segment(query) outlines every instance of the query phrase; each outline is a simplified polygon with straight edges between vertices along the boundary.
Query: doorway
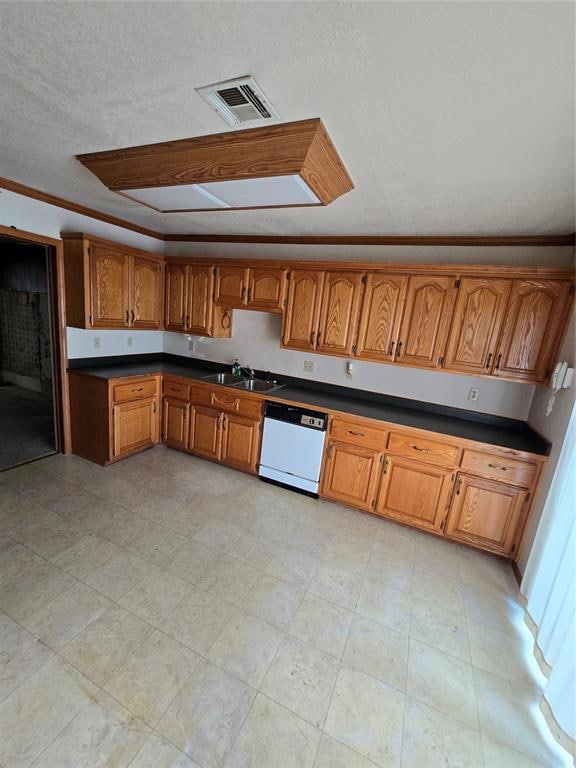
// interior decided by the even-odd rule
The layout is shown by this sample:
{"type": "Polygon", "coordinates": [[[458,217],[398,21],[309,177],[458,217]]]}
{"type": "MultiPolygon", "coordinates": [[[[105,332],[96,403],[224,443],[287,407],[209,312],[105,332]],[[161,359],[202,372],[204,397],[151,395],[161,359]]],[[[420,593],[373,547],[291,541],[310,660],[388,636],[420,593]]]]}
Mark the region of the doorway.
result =
{"type": "Polygon", "coordinates": [[[0,234],[0,471],[50,455],[60,450],[60,427],[59,423],[57,355],[55,350],[56,328],[56,314],[54,304],[56,255],[55,248],[40,243],[0,234]]]}

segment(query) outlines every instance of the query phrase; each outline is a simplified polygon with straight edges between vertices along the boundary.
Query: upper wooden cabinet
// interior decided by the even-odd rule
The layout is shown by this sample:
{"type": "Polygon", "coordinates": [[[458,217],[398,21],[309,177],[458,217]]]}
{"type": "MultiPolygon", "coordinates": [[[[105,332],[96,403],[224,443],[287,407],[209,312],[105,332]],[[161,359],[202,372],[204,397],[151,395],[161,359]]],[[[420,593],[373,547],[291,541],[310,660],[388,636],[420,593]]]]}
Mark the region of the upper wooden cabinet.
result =
{"type": "Polygon", "coordinates": [[[166,267],[166,274],[165,283],[166,287],[165,308],[165,326],[166,330],[180,331],[185,331],[188,308],[188,279],[189,267],[185,264],[169,263],[166,267]]]}
{"type": "Polygon", "coordinates": [[[230,308],[237,307],[241,308],[246,305],[248,292],[248,281],[249,269],[244,267],[220,265],[216,269],[215,302],[230,308]]]}
{"type": "Polygon", "coordinates": [[[513,283],[509,302],[504,321],[503,330],[493,371],[496,376],[518,380],[528,380],[534,382],[545,382],[548,378],[562,333],[567,311],[571,287],[571,283],[566,280],[518,280],[513,283]]]}
{"type": "Polygon", "coordinates": [[[307,350],[315,349],[320,310],[320,302],[324,278],[324,272],[308,270],[293,270],[289,275],[289,283],[287,305],[284,317],[282,345],[286,347],[307,350]]]}
{"type": "Polygon", "coordinates": [[[231,314],[229,309],[215,306],[213,298],[215,266],[205,264],[185,264],[170,262],[166,267],[165,328],[169,330],[211,337],[229,337],[231,333],[231,314]]]}
{"type": "Polygon", "coordinates": [[[186,319],[186,330],[193,334],[210,336],[212,327],[212,312],[213,278],[214,267],[204,265],[190,265],[188,273],[188,299],[186,319]]]}
{"type": "Polygon", "coordinates": [[[316,339],[316,349],[321,352],[339,354],[350,355],[352,351],[360,298],[360,291],[362,283],[362,274],[351,272],[326,272],[324,277],[319,324],[316,339]]]}
{"type": "Polygon", "coordinates": [[[495,354],[512,281],[493,278],[463,278],[460,284],[445,361],[445,369],[485,374],[491,373],[495,362],[495,354]]]}
{"type": "Polygon", "coordinates": [[[396,343],[398,339],[402,312],[408,279],[406,275],[371,273],[367,275],[362,304],[356,348],[355,353],[358,358],[369,360],[393,362],[395,353],[396,343]]]}
{"type": "Polygon", "coordinates": [[[286,270],[284,269],[265,267],[254,267],[249,269],[249,283],[247,301],[247,307],[251,309],[274,312],[282,312],[284,305],[286,278],[286,270]]]}
{"type": "Polygon", "coordinates": [[[125,329],[158,329],[162,327],[163,274],[163,261],[161,257],[101,239],[78,234],[63,235],[64,245],[66,304],[66,319],[69,326],[85,328],[125,329]]]}
{"type": "Polygon", "coordinates": [[[412,276],[409,280],[400,330],[397,343],[395,361],[401,364],[430,368],[436,368],[442,365],[456,297],[456,282],[454,276],[412,276]]]}

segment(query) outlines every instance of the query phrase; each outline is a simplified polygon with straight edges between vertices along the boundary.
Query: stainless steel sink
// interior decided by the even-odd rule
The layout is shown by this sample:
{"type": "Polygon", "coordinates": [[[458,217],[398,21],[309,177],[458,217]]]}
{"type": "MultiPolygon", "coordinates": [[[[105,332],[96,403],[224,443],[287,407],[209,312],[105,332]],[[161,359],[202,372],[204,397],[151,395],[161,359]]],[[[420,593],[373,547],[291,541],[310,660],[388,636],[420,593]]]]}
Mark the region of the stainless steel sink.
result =
{"type": "Polygon", "coordinates": [[[268,393],[281,388],[284,385],[271,381],[259,379],[246,379],[234,385],[237,389],[243,389],[249,391],[264,393],[268,393]]]}
{"type": "Polygon", "coordinates": [[[218,384],[225,385],[233,386],[240,383],[243,383],[246,379],[237,377],[231,373],[225,372],[217,373],[206,376],[204,380],[213,382],[218,384]]]}

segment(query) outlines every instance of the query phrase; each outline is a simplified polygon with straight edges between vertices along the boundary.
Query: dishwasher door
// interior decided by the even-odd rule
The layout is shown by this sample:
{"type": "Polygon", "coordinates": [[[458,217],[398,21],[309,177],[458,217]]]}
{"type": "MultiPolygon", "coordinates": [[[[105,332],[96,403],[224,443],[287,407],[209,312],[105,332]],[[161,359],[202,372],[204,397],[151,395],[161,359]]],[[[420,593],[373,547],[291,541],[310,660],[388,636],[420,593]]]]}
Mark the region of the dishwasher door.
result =
{"type": "Polygon", "coordinates": [[[297,424],[264,418],[259,474],[264,477],[286,485],[301,489],[317,495],[326,431],[314,429],[297,424]]]}

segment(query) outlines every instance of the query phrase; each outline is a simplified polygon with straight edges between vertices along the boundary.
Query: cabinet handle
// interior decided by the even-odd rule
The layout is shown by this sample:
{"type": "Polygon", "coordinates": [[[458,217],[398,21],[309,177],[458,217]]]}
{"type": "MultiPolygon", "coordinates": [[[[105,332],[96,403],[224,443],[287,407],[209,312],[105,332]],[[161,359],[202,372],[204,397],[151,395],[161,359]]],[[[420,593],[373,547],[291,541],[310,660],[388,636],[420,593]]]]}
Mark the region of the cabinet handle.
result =
{"type": "Polygon", "coordinates": [[[153,400],[153,413],[156,413],[157,409],[157,405],[156,400],[153,400]]]}
{"type": "Polygon", "coordinates": [[[398,359],[401,355],[401,351],[403,343],[404,342],[400,341],[397,343],[396,356],[398,359]]]}
{"type": "Polygon", "coordinates": [[[140,388],[134,388],[130,391],[135,392],[139,392],[143,391],[144,388],[142,387],[138,387],[140,388]]]}
{"type": "Polygon", "coordinates": [[[130,310],[126,309],[125,314],[125,324],[128,325],[129,323],[129,311],[130,310]]]}
{"type": "Polygon", "coordinates": [[[493,353],[490,352],[488,355],[485,366],[486,370],[487,369],[491,366],[490,365],[492,359],[493,353]]]}
{"type": "Polygon", "coordinates": [[[395,342],[391,340],[388,353],[388,356],[392,358],[394,356],[394,352],[395,342]]]}
{"type": "Polygon", "coordinates": [[[252,287],[249,287],[248,292],[248,302],[251,302],[252,298],[252,287]]]}
{"type": "Polygon", "coordinates": [[[351,435],[355,436],[364,437],[365,435],[364,433],[350,430],[348,430],[348,433],[351,435]]]}
{"type": "Polygon", "coordinates": [[[502,359],[502,354],[501,352],[498,356],[497,361],[495,368],[497,370],[501,369],[500,368],[501,363],[502,359]]]}
{"type": "Polygon", "coordinates": [[[490,463],[488,463],[488,467],[490,467],[490,468],[502,471],[507,471],[508,469],[509,468],[505,466],[501,466],[490,463]]]}
{"type": "Polygon", "coordinates": [[[313,348],[314,346],[314,342],[316,334],[313,330],[310,334],[310,344],[313,348]]]}
{"type": "Polygon", "coordinates": [[[188,328],[190,325],[190,316],[188,313],[185,318],[185,323],[188,328]]]}
{"type": "Polygon", "coordinates": [[[322,333],[323,332],[319,331],[316,338],[316,346],[320,346],[321,342],[321,337],[322,333]]]}
{"type": "Polygon", "coordinates": [[[246,287],[244,286],[243,285],[241,293],[241,297],[242,301],[244,301],[246,293],[246,287]]]}
{"type": "Polygon", "coordinates": [[[133,325],[135,322],[135,311],[133,308],[131,311],[131,324],[133,325]]]}
{"type": "Polygon", "coordinates": [[[456,492],[455,490],[456,495],[460,495],[461,481],[461,477],[459,476],[457,480],[456,487],[456,492]]]}
{"type": "Polygon", "coordinates": [[[431,449],[429,448],[423,448],[413,444],[410,447],[417,451],[426,453],[430,453],[431,449]]]}
{"type": "Polygon", "coordinates": [[[232,401],[220,399],[214,392],[211,392],[210,398],[211,400],[211,404],[213,405],[217,404],[223,407],[230,408],[236,410],[238,410],[240,402],[239,397],[232,401]]]}
{"type": "Polygon", "coordinates": [[[387,473],[388,465],[389,460],[387,456],[384,459],[383,475],[387,473]]]}

